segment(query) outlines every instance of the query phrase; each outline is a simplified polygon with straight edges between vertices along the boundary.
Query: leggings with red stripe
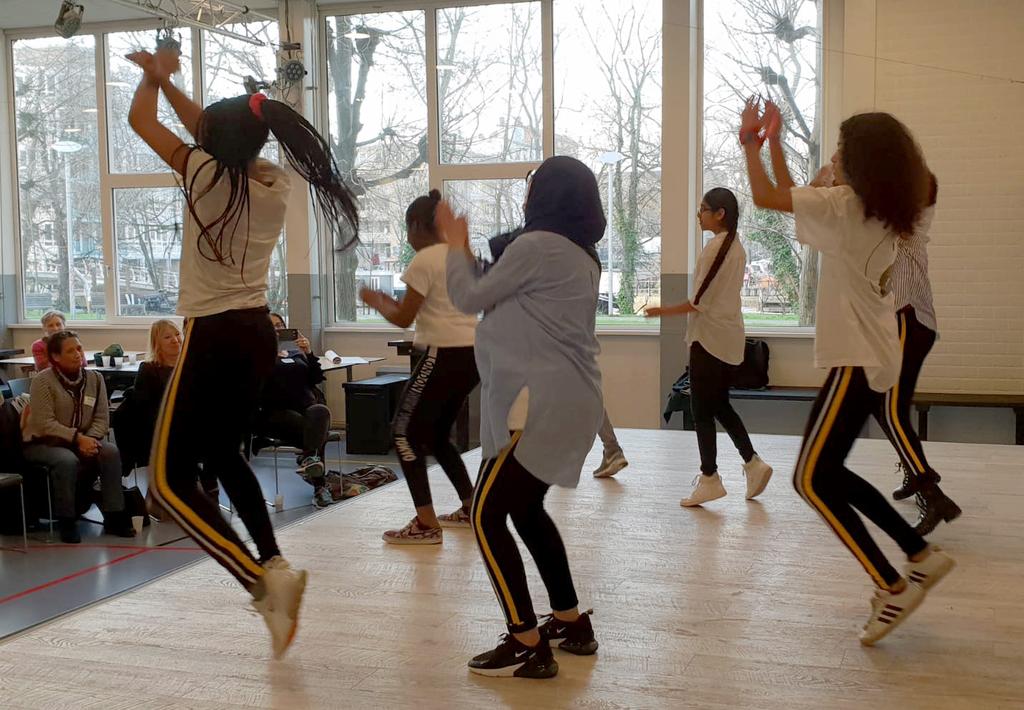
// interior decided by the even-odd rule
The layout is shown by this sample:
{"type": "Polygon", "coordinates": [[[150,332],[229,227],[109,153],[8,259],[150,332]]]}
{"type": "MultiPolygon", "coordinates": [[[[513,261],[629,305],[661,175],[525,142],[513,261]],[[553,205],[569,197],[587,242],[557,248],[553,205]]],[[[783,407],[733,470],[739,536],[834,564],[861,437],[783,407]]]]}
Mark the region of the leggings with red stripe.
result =
{"type": "Polygon", "coordinates": [[[898,384],[886,393],[880,407],[875,413],[876,418],[906,467],[923,482],[938,483],[941,477],[928,463],[919,437],[911,422],[911,406],[919,375],[925,360],[936,340],[936,333],[918,321],[914,308],[908,306],[897,313],[902,360],[898,384]]]}
{"type": "Polygon", "coordinates": [[[872,538],[858,514],[864,515],[893,539],[908,557],[921,552],[927,544],[899,514],[882,494],[869,483],[845,467],[845,461],[866,420],[877,408],[882,395],[870,389],[863,368],[847,366],[831,370],[812,408],[794,476],[794,488],[818,513],[865,569],[878,587],[888,591],[901,579],[900,573],[891,565],[872,538]]]}
{"type": "Polygon", "coordinates": [[[515,459],[514,453],[521,434],[516,431],[509,446],[495,458],[482,462],[471,511],[472,524],[483,559],[510,632],[522,633],[537,627],[537,621],[529,591],[523,561],[507,523],[509,517],[535,562],[549,596],[551,608],[556,611],[566,611],[576,607],[578,602],[563,542],[556,526],[542,505],[549,485],[536,478],[515,459]]]}
{"type": "Polygon", "coordinates": [[[265,307],[231,311],[187,320],[183,346],[165,395],[155,433],[150,467],[154,494],[175,521],[249,591],[260,581],[264,571],[261,562],[280,554],[259,483],[240,450],[243,439],[252,428],[262,384],[275,365],[276,334],[265,307]],[[216,475],[259,550],[257,560],[224,518],[217,504],[198,489],[196,482],[200,462],[206,475],[216,475]]]}

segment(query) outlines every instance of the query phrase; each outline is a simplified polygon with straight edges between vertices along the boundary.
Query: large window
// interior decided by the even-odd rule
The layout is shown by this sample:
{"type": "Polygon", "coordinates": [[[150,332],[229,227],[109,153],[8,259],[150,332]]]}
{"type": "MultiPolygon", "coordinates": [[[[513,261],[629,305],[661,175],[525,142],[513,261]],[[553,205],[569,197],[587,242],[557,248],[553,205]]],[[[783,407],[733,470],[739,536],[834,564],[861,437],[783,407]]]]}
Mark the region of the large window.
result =
{"type": "Polygon", "coordinates": [[[328,82],[326,97],[331,146],[337,163],[360,198],[361,245],[347,252],[333,251],[335,319],[339,321],[380,320],[364,309],[356,296],[360,283],[394,293],[402,288],[398,277],[412,257],[406,239],[405,209],[413,199],[428,192],[427,157],[427,104],[425,82],[425,15],[420,10],[327,18],[326,35],[328,82]]]}
{"type": "Polygon", "coordinates": [[[601,322],[657,327],[640,315],[643,306],[659,295],[660,234],[661,0],[553,0],[553,23],[545,24],[542,2],[538,0],[326,17],[327,75],[326,110],[335,157],[360,196],[362,245],[349,253],[334,255],[335,320],[341,322],[380,320],[360,305],[356,296],[360,283],[401,294],[400,276],[413,254],[406,241],[404,215],[408,203],[434,186],[469,216],[473,251],[489,259],[488,238],[521,225],[527,173],[550,154],[570,154],[590,165],[600,181],[603,199],[612,206],[608,237],[600,247],[605,263],[601,322]],[[547,61],[554,61],[554,82],[544,80],[547,61]],[[549,34],[553,53],[545,54],[545,33],[549,34]],[[430,70],[435,72],[432,93],[427,80],[430,70]]]}
{"type": "Polygon", "coordinates": [[[555,2],[555,154],[571,155],[588,164],[597,174],[608,222],[604,240],[597,246],[603,262],[599,323],[657,326],[642,316],[644,307],[660,302],[661,207],[662,2],[658,0],[570,0],[555,2]]]}
{"type": "Polygon", "coordinates": [[[758,94],[772,98],[782,109],[785,120],[785,145],[793,178],[799,184],[807,184],[822,162],[821,147],[821,27],[819,3],[812,0],[788,0],[767,4],[750,0],[704,0],[704,33],[703,190],[718,186],[728,187],[738,196],[741,212],[739,232],[748,256],[743,295],[744,320],[750,327],[813,326],[819,259],[816,251],[795,242],[793,216],[754,208],[750,196],[744,157],[735,135],[745,97],[758,94]]]}
{"type": "MultiPolygon", "coordinates": [[[[131,130],[126,119],[140,71],[123,57],[131,51],[155,47],[156,29],[78,35],[68,40],[55,38],[19,39],[12,42],[22,273],[23,318],[33,320],[52,307],[66,312],[71,320],[172,315],[176,309],[184,204],[178,181],[167,166],[131,130]],[[104,76],[96,77],[97,65],[104,67],[104,76]]],[[[182,29],[175,32],[182,48],[182,71],[174,80],[186,94],[203,96],[205,102],[246,93],[242,83],[246,75],[269,82],[275,80],[277,24],[269,21],[253,29],[269,45],[258,47],[197,30],[182,29]]],[[[268,283],[268,299],[273,310],[286,311],[285,253],[283,236],[273,257],[268,283]]],[[[187,142],[192,140],[164,98],[159,99],[159,118],[187,142]]],[[[263,156],[276,161],[278,148],[271,141],[263,156]]]]}
{"type": "Polygon", "coordinates": [[[100,207],[95,41],[93,36],[79,36],[68,40],[48,38],[18,41],[13,51],[15,118],[17,148],[24,316],[34,319],[54,307],[77,319],[102,319],[107,312],[100,207]]]}

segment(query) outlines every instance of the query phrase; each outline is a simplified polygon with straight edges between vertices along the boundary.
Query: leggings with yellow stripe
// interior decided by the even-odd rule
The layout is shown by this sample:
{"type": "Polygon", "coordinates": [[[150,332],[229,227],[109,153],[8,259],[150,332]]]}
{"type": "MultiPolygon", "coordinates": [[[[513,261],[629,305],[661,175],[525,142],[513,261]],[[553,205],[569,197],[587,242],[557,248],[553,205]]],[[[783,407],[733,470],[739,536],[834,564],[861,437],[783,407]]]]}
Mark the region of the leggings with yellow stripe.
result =
{"type": "Polygon", "coordinates": [[[936,333],[918,321],[913,307],[907,307],[897,312],[898,326],[902,357],[899,382],[884,395],[882,403],[875,416],[906,467],[923,482],[938,483],[941,477],[928,463],[919,437],[912,424],[910,410],[918,378],[924,362],[936,339],[936,333]]]}
{"type": "Polygon", "coordinates": [[[250,591],[264,574],[261,562],[280,554],[259,483],[241,452],[242,441],[251,429],[263,381],[273,369],[276,352],[276,336],[265,307],[232,311],[188,320],[179,359],[165,394],[154,436],[150,465],[154,495],[183,530],[250,591]],[[206,495],[196,485],[200,464],[205,475],[217,477],[260,552],[257,560],[223,516],[217,502],[206,495]]]}
{"type": "Polygon", "coordinates": [[[543,504],[549,485],[536,478],[515,459],[514,452],[522,433],[516,431],[509,446],[495,458],[486,460],[482,463],[471,510],[472,524],[481,554],[510,632],[522,633],[537,627],[537,621],[529,591],[523,561],[516,543],[508,527],[509,517],[535,562],[548,593],[552,610],[565,611],[575,608],[578,602],[563,542],[556,526],[545,510],[543,504]]]}
{"type": "Polygon", "coordinates": [[[878,587],[888,591],[901,579],[901,575],[888,561],[868,532],[857,512],[865,516],[890,536],[909,557],[921,552],[927,544],[899,514],[882,494],[869,483],[845,467],[845,461],[866,421],[877,409],[882,395],[870,389],[862,367],[839,367],[831,370],[812,408],[794,476],[794,488],[811,505],[865,569],[878,587]]]}

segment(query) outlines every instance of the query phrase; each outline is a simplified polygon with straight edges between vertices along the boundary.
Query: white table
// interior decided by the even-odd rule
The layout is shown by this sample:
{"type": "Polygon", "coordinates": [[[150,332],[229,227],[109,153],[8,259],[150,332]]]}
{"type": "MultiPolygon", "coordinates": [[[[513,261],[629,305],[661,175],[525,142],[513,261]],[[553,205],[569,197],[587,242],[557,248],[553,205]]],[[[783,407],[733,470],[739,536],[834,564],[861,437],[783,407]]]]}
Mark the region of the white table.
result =
{"type": "Polygon", "coordinates": [[[322,371],[326,374],[333,371],[344,370],[346,377],[346,381],[351,381],[352,377],[352,368],[361,365],[368,365],[383,361],[387,358],[379,357],[371,357],[367,358],[359,357],[339,357],[340,362],[335,362],[322,356],[319,359],[322,371]]]}

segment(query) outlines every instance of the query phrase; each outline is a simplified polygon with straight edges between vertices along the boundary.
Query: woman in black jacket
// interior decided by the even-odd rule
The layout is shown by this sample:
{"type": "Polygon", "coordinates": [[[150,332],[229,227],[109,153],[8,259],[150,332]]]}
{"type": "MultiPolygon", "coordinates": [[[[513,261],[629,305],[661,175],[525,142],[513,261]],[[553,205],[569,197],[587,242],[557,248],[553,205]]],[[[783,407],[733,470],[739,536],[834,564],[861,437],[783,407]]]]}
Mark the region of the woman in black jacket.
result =
{"type": "MultiPolygon", "coordinates": [[[[149,347],[146,360],[140,364],[133,386],[125,394],[125,399],[112,416],[112,423],[122,456],[123,475],[127,476],[134,467],[148,465],[150,450],[157,418],[163,397],[180,353],[182,342],[182,334],[175,322],[168,319],[159,319],[152,324],[149,336],[149,347]]],[[[215,476],[206,476],[200,473],[199,478],[204,491],[215,501],[219,499],[219,485],[215,476]]],[[[163,508],[147,494],[147,508],[150,515],[158,520],[166,518],[163,508]]]]}
{"type": "MultiPolygon", "coordinates": [[[[329,408],[323,403],[323,395],[317,386],[325,380],[318,357],[312,353],[309,341],[301,333],[296,341],[297,349],[292,348],[280,350],[273,371],[266,381],[261,398],[260,418],[257,430],[259,434],[280,440],[283,444],[302,449],[296,472],[315,488],[314,504],[321,508],[334,502],[326,485],[324,460],[325,448],[330,429],[331,415],[329,408]]],[[[270,316],[276,330],[287,328],[283,317],[273,312],[270,316]]]]}

